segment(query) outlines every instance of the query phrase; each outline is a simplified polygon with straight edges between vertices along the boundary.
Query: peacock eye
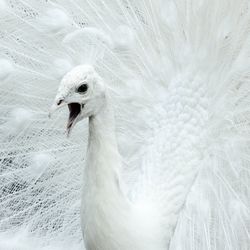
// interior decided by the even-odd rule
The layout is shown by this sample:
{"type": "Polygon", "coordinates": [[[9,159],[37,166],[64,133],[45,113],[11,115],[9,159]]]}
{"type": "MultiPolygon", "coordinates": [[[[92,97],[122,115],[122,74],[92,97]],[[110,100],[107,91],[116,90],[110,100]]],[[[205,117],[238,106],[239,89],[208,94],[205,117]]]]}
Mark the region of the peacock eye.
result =
{"type": "Polygon", "coordinates": [[[81,85],[80,85],[77,90],[77,92],[81,93],[85,93],[88,89],[88,85],[85,83],[81,85]]]}

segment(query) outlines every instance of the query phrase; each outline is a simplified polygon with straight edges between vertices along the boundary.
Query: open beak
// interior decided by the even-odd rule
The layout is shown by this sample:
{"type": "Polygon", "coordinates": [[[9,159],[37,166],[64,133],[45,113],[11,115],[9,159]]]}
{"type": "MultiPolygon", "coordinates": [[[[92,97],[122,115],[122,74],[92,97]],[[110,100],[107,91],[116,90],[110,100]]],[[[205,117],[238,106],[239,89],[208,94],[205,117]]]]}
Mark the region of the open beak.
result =
{"type": "Polygon", "coordinates": [[[51,107],[49,113],[49,118],[51,118],[51,117],[54,112],[67,104],[69,111],[69,115],[67,124],[66,129],[67,136],[69,137],[70,133],[71,133],[72,129],[78,120],[79,114],[80,114],[82,109],[85,106],[75,102],[69,103],[68,103],[63,100],[57,100],[51,107]]]}
{"type": "Polygon", "coordinates": [[[79,119],[77,119],[79,115],[81,112],[82,108],[81,104],[77,103],[69,103],[68,106],[69,112],[69,116],[67,126],[67,136],[69,136],[71,132],[72,129],[78,120],[79,119]]]}

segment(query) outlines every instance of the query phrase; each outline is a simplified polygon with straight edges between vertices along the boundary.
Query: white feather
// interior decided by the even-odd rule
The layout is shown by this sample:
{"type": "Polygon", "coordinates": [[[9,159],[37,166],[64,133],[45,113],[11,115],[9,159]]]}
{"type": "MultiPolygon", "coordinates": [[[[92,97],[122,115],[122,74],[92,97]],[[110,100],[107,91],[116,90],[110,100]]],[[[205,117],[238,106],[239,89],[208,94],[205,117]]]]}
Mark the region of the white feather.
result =
{"type": "Polygon", "coordinates": [[[41,25],[41,28],[48,32],[57,32],[65,28],[70,25],[70,20],[67,14],[63,11],[59,9],[48,9],[45,14],[42,16],[41,17],[39,21],[41,25]]]}

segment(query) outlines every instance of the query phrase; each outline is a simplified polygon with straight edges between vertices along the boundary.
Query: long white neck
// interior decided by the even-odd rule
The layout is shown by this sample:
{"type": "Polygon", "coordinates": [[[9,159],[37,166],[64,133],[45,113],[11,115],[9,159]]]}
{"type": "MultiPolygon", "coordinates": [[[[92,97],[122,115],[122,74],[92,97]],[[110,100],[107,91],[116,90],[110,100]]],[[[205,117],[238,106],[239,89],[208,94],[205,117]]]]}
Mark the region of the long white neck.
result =
{"type": "Polygon", "coordinates": [[[155,232],[152,238],[152,229],[158,229],[160,224],[151,213],[145,215],[144,207],[140,206],[133,206],[121,190],[120,185],[120,180],[119,176],[121,165],[121,160],[119,155],[115,133],[115,127],[112,107],[107,99],[99,113],[89,119],[89,140],[87,156],[87,163],[85,175],[86,181],[86,185],[84,189],[82,220],[82,225],[86,247],[86,249],[120,250],[135,249],[140,250],[165,249],[166,245],[155,232]]]}
{"type": "Polygon", "coordinates": [[[93,189],[97,190],[102,189],[110,192],[111,191],[115,192],[119,190],[119,175],[121,164],[120,153],[119,155],[115,133],[115,125],[113,111],[109,101],[109,97],[106,97],[105,102],[98,114],[89,118],[89,139],[87,157],[86,175],[88,186],[93,189]]]}

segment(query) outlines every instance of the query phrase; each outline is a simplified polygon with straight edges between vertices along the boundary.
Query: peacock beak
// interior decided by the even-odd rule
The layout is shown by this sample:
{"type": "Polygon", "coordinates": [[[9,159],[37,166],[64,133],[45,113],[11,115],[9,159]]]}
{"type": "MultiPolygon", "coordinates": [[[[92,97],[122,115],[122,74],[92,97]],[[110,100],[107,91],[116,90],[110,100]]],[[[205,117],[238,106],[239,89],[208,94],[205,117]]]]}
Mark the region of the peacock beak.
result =
{"type": "Polygon", "coordinates": [[[55,111],[64,106],[67,104],[64,100],[65,99],[58,98],[60,99],[56,99],[52,105],[49,111],[49,115],[48,113],[49,118],[51,118],[52,114],[56,112],[55,111]]]}
{"type": "Polygon", "coordinates": [[[49,111],[49,118],[51,118],[52,114],[57,110],[67,105],[68,106],[69,114],[66,130],[67,134],[67,136],[69,136],[72,130],[72,129],[77,122],[80,114],[81,114],[82,109],[84,106],[79,103],[75,102],[68,102],[68,100],[67,100],[59,98],[55,100],[55,101],[52,105],[49,111]]]}

